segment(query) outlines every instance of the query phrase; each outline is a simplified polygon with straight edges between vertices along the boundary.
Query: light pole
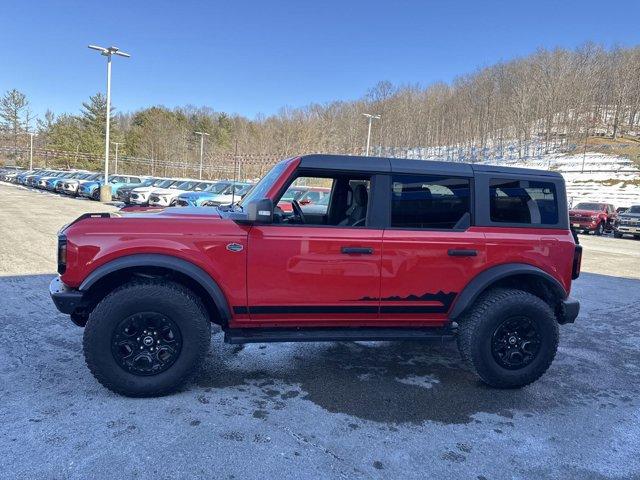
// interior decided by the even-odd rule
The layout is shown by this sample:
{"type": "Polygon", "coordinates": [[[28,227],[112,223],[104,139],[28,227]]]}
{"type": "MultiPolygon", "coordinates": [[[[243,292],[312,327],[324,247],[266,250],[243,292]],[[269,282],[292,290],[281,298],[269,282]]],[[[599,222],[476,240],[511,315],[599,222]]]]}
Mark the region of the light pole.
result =
{"type": "Polygon", "coordinates": [[[368,117],[368,130],[366,148],[366,156],[370,155],[369,154],[370,144],[371,131],[372,123],[373,119],[380,119],[382,115],[376,115],[365,113],[363,113],[364,117],[368,117]]]}
{"type": "Polygon", "coordinates": [[[204,136],[208,136],[211,135],[205,132],[197,132],[196,130],[195,134],[200,136],[200,160],[199,177],[200,181],[202,179],[203,161],[203,154],[204,140],[204,136]]]}
{"type": "Polygon", "coordinates": [[[104,184],[101,188],[100,193],[100,201],[111,201],[111,194],[108,182],[108,169],[110,137],[110,117],[111,73],[111,61],[112,55],[116,55],[129,58],[130,54],[120,51],[118,47],[112,46],[107,48],[93,45],[89,45],[88,48],[99,51],[102,55],[107,57],[107,82],[106,105],[106,118],[105,141],[105,161],[104,184]]]}
{"type": "Polygon", "coordinates": [[[30,136],[30,155],[29,170],[33,170],[33,138],[35,134],[36,133],[30,132],[28,132],[30,136]]]}
{"type": "Polygon", "coordinates": [[[114,142],[115,148],[115,174],[119,173],[118,172],[118,148],[120,144],[122,144],[123,143],[114,142]]]}

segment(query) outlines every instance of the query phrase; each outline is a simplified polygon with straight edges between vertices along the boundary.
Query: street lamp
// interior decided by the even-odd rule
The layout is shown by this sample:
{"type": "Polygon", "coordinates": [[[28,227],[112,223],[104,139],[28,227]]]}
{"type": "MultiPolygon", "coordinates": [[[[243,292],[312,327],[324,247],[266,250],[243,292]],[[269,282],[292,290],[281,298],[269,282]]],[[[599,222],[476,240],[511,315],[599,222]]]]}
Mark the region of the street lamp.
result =
{"type": "Polygon", "coordinates": [[[110,133],[110,93],[111,87],[111,61],[112,55],[116,55],[129,58],[130,54],[120,51],[118,47],[112,46],[107,48],[93,45],[89,45],[88,48],[99,51],[102,55],[107,57],[107,82],[106,115],[105,149],[105,163],[104,184],[102,189],[101,187],[100,197],[101,201],[111,201],[111,193],[108,184],[109,139],[110,133]]]}
{"type": "Polygon", "coordinates": [[[30,155],[29,170],[33,170],[33,138],[35,134],[34,132],[27,132],[30,136],[30,155]]]}
{"type": "Polygon", "coordinates": [[[377,115],[365,113],[363,113],[364,117],[368,117],[368,130],[366,148],[366,156],[370,155],[369,154],[370,143],[371,131],[372,123],[373,119],[380,119],[382,115],[377,115]]]}
{"type": "Polygon", "coordinates": [[[203,161],[203,152],[204,140],[204,136],[208,136],[211,135],[205,132],[197,132],[196,130],[195,134],[200,136],[200,160],[199,177],[200,181],[202,179],[203,161]]]}

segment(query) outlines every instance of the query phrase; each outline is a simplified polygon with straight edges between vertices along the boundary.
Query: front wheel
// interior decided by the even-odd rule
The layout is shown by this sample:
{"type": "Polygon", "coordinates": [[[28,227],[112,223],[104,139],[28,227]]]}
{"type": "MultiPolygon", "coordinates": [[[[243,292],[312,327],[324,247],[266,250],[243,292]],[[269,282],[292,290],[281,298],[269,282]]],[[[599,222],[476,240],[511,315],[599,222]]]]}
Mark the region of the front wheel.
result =
{"type": "Polygon", "coordinates": [[[617,238],[618,239],[623,237],[623,234],[619,232],[615,231],[614,232],[614,238],[617,238]]]}
{"type": "Polygon", "coordinates": [[[601,221],[601,223],[599,223],[594,232],[596,236],[602,236],[604,232],[604,225],[601,221]]]}
{"type": "Polygon", "coordinates": [[[530,384],[542,376],[550,366],[556,354],[559,338],[559,329],[553,312],[547,303],[530,293],[513,289],[494,289],[483,294],[459,323],[458,334],[458,346],[462,357],[483,382],[498,388],[518,388],[530,384]]]}
{"type": "Polygon", "coordinates": [[[163,395],[176,390],[193,375],[203,362],[210,343],[210,322],[201,301],[188,289],[177,283],[152,279],[142,279],[130,282],[116,289],[105,297],[90,314],[84,333],[83,345],[86,363],[94,376],[103,386],[119,394],[135,397],[163,395]]]}

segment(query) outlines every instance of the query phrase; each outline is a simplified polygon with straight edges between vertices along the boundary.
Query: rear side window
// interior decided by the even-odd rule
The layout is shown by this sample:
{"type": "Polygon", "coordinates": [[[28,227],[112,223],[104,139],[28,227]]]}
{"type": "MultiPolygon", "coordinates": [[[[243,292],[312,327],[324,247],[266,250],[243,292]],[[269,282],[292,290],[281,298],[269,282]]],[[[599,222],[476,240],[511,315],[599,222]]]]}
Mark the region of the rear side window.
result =
{"type": "Polygon", "coordinates": [[[554,225],[558,223],[558,206],[555,185],[550,182],[504,179],[490,179],[490,218],[492,222],[505,223],[554,225]]]}
{"type": "Polygon", "coordinates": [[[470,179],[451,177],[415,175],[392,175],[392,201],[391,226],[399,228],[430,229],[452,229],[463,216],[470,211],[470,179]]]}

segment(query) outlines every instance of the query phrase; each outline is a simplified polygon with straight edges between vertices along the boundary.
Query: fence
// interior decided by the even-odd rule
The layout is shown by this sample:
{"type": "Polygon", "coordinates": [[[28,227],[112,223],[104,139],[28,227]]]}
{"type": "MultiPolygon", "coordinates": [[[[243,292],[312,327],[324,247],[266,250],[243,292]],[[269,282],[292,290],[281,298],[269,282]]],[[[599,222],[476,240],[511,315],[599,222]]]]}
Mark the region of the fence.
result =
{"type": "MultiPolygon", "coordinates": [[[[429,160],[438,160],[473,163],[483,161],[500,164],[515,160],[537,159],[547,154],[565,152],[576,147],[563,141],[549,143],[534,139],[526,142],[509,142],[481,147],[472,145],[462,146],[400,147],[373,147],[370,153],[377,156],[429,160]]],[[[205,158],[203,164],[203,178],[210,179],[232,178],[255,179],[262,177],[270,167],[278,161],[292,155],[282,154],[256,154],[210,153],[205,158]]],[[[120,155],[116,161],[113,152],[110,157],[110,172],[167,177],[198,178],[200,165],[185,159],[159,159],[120,155]]],[[[33,149],[34,166],[56,168],[101,169],[104,159],[103,155],[74,151],[63,151],[39,147],[33,149]]],[[[30,149],[28,145],[6,145],[0,145],[0,158],[24,165],[28,164],[30,149]]],[[[332,152],[350,155],[364,155],[363,149],[357,148],[349,151],[332,152]]]]}

